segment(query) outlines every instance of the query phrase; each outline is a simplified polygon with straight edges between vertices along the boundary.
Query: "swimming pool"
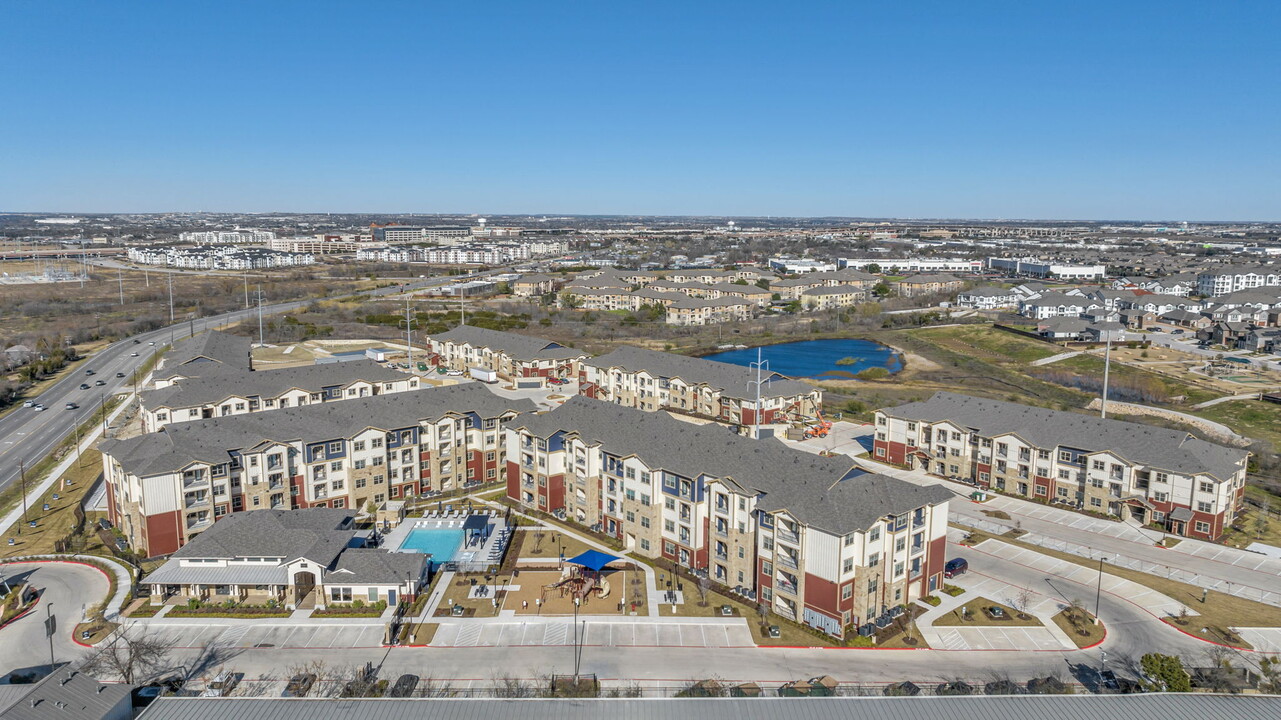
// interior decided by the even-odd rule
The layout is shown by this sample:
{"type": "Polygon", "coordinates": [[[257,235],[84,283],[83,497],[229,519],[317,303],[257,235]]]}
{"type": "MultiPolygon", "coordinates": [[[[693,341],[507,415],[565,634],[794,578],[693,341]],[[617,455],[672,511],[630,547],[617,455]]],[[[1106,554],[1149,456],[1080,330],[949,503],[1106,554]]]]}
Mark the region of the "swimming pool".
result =
{"type": "Polygon", "coordinates": [[[433,569],[445,562],[453,561],[463,541],[465,532],[460,526],[459,528],[413,528],[400,546],[400,550],[426,553],[432,555],[432,565],[433,569]]]}

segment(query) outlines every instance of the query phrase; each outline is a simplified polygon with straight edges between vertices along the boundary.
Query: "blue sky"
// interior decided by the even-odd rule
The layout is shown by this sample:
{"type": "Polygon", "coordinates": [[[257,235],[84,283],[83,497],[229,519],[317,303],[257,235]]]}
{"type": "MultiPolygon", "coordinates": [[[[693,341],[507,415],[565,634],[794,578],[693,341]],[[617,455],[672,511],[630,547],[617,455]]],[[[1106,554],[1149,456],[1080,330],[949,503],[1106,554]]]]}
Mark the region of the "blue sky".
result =
{"type": "Polygon", "coordinates": [[[312,211],[751,215],[1212,220],[1281,218],[1281,4],[1274,2],[750,2],[257,2],[62,2],[3,0],[0,11],[0,211],[312,211]]]}

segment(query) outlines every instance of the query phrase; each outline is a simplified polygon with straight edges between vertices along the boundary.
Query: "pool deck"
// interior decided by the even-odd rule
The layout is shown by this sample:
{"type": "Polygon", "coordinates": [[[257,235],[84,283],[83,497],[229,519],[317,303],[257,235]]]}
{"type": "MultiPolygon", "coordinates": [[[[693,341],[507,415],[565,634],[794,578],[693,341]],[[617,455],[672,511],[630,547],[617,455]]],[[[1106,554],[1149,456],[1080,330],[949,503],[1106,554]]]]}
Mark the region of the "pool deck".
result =
{"type": "MultiPolygon", "coordinates": [[[[451,558],[432,558],[433,565],[449,562],[472,563],[497,563],[496,557],[501,553],[501,545],[506,523],[502,516],[490,511],[483,511],[475,514],[484,515],[488,520],[488,536],[482,541],[476,541],[469,546],[467,539],[463,538],[463,543],[451,558]]],[[[445,529],[462,530],[469,515],[460,512],[444,513],[429,512],[423,517],[408,517],[384,537],[383,547],[393,552],[418,552],[411,549],[400,549],[412,531],[418,529],[445,529]]]]}

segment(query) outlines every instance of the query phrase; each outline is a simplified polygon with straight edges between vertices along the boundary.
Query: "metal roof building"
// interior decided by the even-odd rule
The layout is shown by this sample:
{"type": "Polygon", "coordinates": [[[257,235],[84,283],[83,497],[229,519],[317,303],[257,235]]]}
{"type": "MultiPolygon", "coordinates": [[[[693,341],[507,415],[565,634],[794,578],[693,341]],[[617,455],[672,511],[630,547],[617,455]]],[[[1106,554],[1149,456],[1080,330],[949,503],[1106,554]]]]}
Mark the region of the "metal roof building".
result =
{"type": "Polygon", "coordinates": [[[1281,697],[1168,693],[1132,695],[1046,695],[886,698],[875,697],[660,699],[355,699],[161,698],[140,716],[140,720],[412,720],[629,720],[686,720],[692,716],[707,720],[777,720],[781,717],[797,720],[921,720],[1114,720],[1206,720],[1210,718],[1281,718],[1281,697]]]}

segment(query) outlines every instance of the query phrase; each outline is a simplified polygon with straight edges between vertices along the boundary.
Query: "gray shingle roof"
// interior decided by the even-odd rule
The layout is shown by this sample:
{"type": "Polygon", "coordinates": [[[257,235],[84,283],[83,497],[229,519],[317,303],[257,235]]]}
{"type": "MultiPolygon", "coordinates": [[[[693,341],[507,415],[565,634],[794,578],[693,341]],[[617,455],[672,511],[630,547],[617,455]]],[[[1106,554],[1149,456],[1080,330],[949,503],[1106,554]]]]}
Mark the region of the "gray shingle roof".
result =
{"type": "MultiPolygon", "coordinates": [[[[162,368],[156,371],[155,377],[169,377],[178,372],[177,367],[194,364],[215,363],[229,367],[248,370],[250,366],[250,351],[253,343],[247,338],[217,331],[211,330],[177,342],[163,358],[162,368]]],[[[196,368],[184,367],[182,371],[195,371],[196,368]]]]}
{"type": "Polygon", "coordinates": [[[264,442],[320,441],[350,437],[369,427],[392,430],[416,426],[422,421],[433,421],[449,413],[474,414],[482,418],[496,418],[509,411],[532,412],[537,408],[531,400],[502,398],[476,382],[320,404],[169,424],[162,431],[124,439],[103,441],[98,448],[120,462],[126,471],[143,476],[178,470],[194,462],[227,463],[229,450],[254,447],[264,442]]]}
{"type": "Polygon", "coordinates": [[[1199,439],[1186,432],[1113,419],[1104,419],[1083,414],[1045,409],[939,391],[930,399],[883,410],[888,417],[929,422],[949,421],[960,426],[974,429],[985,437],[1013,434],[1040,448],[1068,447],[1091,452],[1109,451],[1131,461],[1181,474],[1205,473],[1221,480],[1229,478],[1243,465],[1248,455],[1246,451],[1220,445],[1199,439]]]}
{"type": "Polygon", "coordinates": [[[409,375],[383,366],[371,360],[363,359],[342,363],[333,363],[258,371],[242,370],[230,370],[212,375],[184,379],[171,386],[142,392],[142,405],[149,409],[164,407],[181,408],[218,403],[230,397],[276,397],[290,389],[318,392],[327,387],[338,386],[344,387],[355,381],[362,380],[374,383],[408,380],[409,375]]]}
{"type": "Polygon", "coordinates": [[[418,552],[390,552],[381,549],[363,548],[348,548],[340,554],[325,576],[325,583],[358,583],[380,584],[403,582],[408,578],[417,578],[423,574],[424,567],[431,555],[418,552]]]}
{"type": "Polygon", "coordinates": [[[570,359],[582,356],[586,353],[541,338],[469,326],[460,326],[446,332],[433,336],[432,340],[440,342],[452,342],[458,344],[469,344],[475,347],[483,347],[502,352],[517,360],[570,359]]]}
{"type": "MultiPolygon", "coordinates": [[[[606,370],[617,367],[629,372],[644,370],[661,378],[679,378],[690,384],[705,384],[735,398],[755,398],[757,371],[752,368],[709,360],[649,350],[633,346],[622,346],[608,354],[584,360],[583,364],[606,370]]],[[[761,378],[770,381],[761,385],[761,397],[785,397],[813,392],[815,388],[803,382],[789,379],[778,373],[764,372],[761,378]]]]}
{"type": "Polygon", "coordinates": [[[787,510],[803,523],[839,535],[866,528],[885,515],[902,513],[950,499],[953,493],[938,485],[922,487],[880,474],[861,473],[849,457],[826,457],[795,450],[772,438],[756,440],[736,434],[720,424],[693,425],[660,412],[646,412],[580,396],[547,413],[523,418],[511,423],[545,439],[560,431],[572,433],[614,455],[639,457],[648,466],[695,479],[701,475],[729,479],[743,489],[765,494],[757,502],[766,511],[787,510]]]}
{"type": "Polygon", "coordinates": [[[172,558],[282,557],[285,562],[302,557],[328,567],[347,546],[356,531],[349,523],[356,513],[349,509],[312,508],[304,510],[255,510],[225,515],[172,554],[172,558]]]}

